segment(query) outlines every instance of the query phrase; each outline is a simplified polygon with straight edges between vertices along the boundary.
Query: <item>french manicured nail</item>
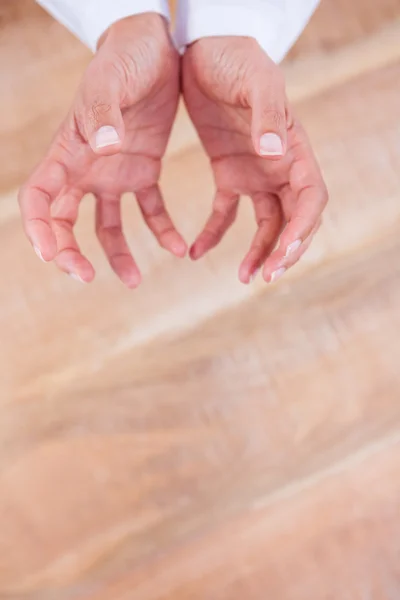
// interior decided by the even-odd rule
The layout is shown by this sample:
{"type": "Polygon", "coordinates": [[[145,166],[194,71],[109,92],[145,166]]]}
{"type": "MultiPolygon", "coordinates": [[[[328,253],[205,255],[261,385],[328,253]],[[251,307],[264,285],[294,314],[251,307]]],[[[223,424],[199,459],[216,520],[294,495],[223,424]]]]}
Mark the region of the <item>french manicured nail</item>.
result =
{"type": "Polygon", "coordinates": [[[272,274],[270,282],[273,283],[274,283],[277,281],[285,274],[286,270],[285,268],[281,268],[272,273],[272,274]]]}
{"type": "Polygon", "coordinates": [[[34,245],[34,250],[36,254],[40,259],[41,260],[44,262],[47,262],[44,259],[42,254],[39,248],[35,246],[34,245]]]}
{"type": "Polygon", "coordinates": [[[80,282],[81,283],[86,283],[80,276],[74,273],[70,273],[70,277],[76,281],[80,282]]]}
{"type": "Polygon", "coordinates": [[[286,258],[293,254],[299,249],[302,244],[302,241],[299,239],[290,244],[287,248],[286,254],[285,257],[286,258]]]}
{"type": "Polygon", "coordinates": [[[283,156],[283,146],[282,142],[280,138],[277,134],[273,133],[267,133],[261,136],[260,143],[260,154],[263,156],[283,156]]]}
{"type": "Polygon", "coordinates": [[[96,148],[100,149],[109,146],[117,144],[120,142],[120,138],[115,128],[111,126],[102,126],[96,133],[96,148]]]}

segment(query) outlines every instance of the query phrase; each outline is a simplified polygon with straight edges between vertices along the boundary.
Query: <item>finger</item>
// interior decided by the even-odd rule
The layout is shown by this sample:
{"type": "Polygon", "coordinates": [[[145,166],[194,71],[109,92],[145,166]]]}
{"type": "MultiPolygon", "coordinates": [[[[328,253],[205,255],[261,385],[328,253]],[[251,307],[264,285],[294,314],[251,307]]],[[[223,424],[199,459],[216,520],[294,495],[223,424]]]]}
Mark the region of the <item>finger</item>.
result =
{"type": "Polygon", "coordinates": [[[239,278],[241,282],[246,284],[250,283],[255,276],[266,259],[274,249],[278,241],[283,223],[283,216],[277,197],[263,193],[253,194],[253,201],[258,228],[253,240],[249,251],[242,263],[239,270],[239,278]]]}
{"type": "Polygon", "coordinates": [[[156,238],[161,246],[176,256],[181,258],[185,256],[187,251],[187,246],[181,235],[177,231],[167,211],[158,185],[153,186],[136,192],[136,197],[145,222],[156,238]]]}
{"type": "Polygon", "coordinates": [[[119,78],[109,72],[108,63],[96,57],[89,66],[82,84],[76,110],[76,118],[78,127],[85,141],[88,142],[94,153],[101,155],[112,155],[120,152],[125,134],[125,128],[120,106],[121,90],[122,85],[119,78]]]}
{"type": "Polygon", "coordinates": [[[73,229],[76,223],[79,211],[79,207],[83,194],[81,190],[69,190],[68,193],[62,194],[55,202],[52,209],[53,226],[58,248],[58,252],[55,259],[55,263],[59,269],[76,279],[85,283],[89,283],[94,279],[95,273],[93,266],[82,253],[77,242],[73,229]]]}
{"type": "Polygon", "coordinates": [[[62,163],[47,157],[35,171],[27,182],[19,191],[18,198],[24,229],[27,236],[39,257],[46,262],[53,260],[57,252],[57,242],[53,231],[51,219],[51,204],[59,194],[66,183],[66,170],[62,163]]]}
{"type": "Polygon", "coordinates": [[[280,158],[285,154],[287,146],[287,127],[286,104],[286,96],[284,78],[280,69],[271,61],[271,65],[268,65],[268,75],[262,78],[253,76],[250,82],[250,104],[252,111],[252,135],[253,143],[256,153],[268,159],[276,160],[280,158]]]}
{"type": "Polygon", "coordinates": [[[122,230],[121,211],[121,203],[119,197],[102,195],[96,199],[96,230],[98,238],[112,268],[116,274],[125,285],[133,289],[137,287],[141,282],[141,275],[137,265],[133,258],[130,250],[122,230]]]}
{"type": "Polygon", "coordinates": [[[289,184],[282,192],[282,200],[286,208],[287,225],[280,239],[280,251],[283,256],[291,252],[307,239],[320,219],[329,199],[327,189],[319,166],[306,134],[301,126],[295,120],[290,131],[294,138],[295,156],[291,170],[289,184]]]}
{"type": "Polygon", "coordinates": [[[239,195],[228,192],[217,191],[213,204],[211,217],[210,215],[203,230],[195,241],[190,250],[190,256],[192,260],[198,260],[218,244],[235,220],[237,213],[239,201],[239,195]]]}
{"type": "Polygon", "coordinates": [[[321,218],[323,212],[328,200],[328,194],[325,186],[322,180],[320,182],[306,187],[299,192],[290,218],[281,236],[278,252],[278,256],[282,258],[297,250],[309,236],[321,218]]]}
{"type": "Polygon", "coordinates": [[[313,229],[310,234],[302,244],[297,246],[293,246],[292,250],[284,257],[281,259],[278,252],[272,254],[269,261],[264,264],[263,277],[268,283],[274,283],[284,275],[288,269],[293,267],[303,256],[310,246],[321,225],[322,220],[319,220],[313,229]]]}
{"type": "Polygon", "coordinates": [[[310,246],[316,234],[320,228],[322,223],[322,219],[320,219],[310,234],[307,238],[301,245],[290,252],[284,260],[284,266],[287,270],[295,265],[304,255],[310,246]]]}

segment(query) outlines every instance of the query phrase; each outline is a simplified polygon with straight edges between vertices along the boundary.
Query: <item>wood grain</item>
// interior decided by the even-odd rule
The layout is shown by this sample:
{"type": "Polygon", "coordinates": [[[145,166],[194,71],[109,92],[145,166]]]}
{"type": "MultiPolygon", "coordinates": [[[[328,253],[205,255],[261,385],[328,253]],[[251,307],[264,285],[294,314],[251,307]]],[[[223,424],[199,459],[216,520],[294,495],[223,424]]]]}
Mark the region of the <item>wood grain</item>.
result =
{"type": "MultiPolygon", "coordinates": [[[[124,204],[127,235],[146,279],[135,294],[124,289],[110,273],[93,234],[93,206],[89,198],[83,207],[77,233],[84,249],[93,260],[99,275],[93,285],[84,288],[36,259],[22,235],[13,188],[36,159],[69,100],[87,56],[85,51],[47,17],[30,2],[0,3],[0,15],[5,27],[0,54],[6,93],[0,97],[3,118],[0,125],[2,161],[0,218],[1,252],[0,328],[0,600],[397,600],[400,596],[400,409],[399,400],[400,208],[400,51],[394,42],[398,28],[398,2],[343,2],[326,0],[285,67],[296,112],[306,125],[332,193],[323,229],[303,262],[277,286],[267,288],[261,280],[248,288],[237,283],[236,270],[255,228],[250,208],[244,201],[236,224],[221,246],[200,264],[174,260],[158,249],[141,222],[131,197],[124,204]],[[327,54],[326,15],[341,14],[327,54]],[[29,23],[28,48],[38,48],[34,55],[14,36],[29,23]],[[47,55],[55,35],[60,41],[59,55],[47,55]]],[[[190,241],[207,215],[214,187],[208,166],[182,111],[164,168],[163,186],[172,214],[190,241]]]]}

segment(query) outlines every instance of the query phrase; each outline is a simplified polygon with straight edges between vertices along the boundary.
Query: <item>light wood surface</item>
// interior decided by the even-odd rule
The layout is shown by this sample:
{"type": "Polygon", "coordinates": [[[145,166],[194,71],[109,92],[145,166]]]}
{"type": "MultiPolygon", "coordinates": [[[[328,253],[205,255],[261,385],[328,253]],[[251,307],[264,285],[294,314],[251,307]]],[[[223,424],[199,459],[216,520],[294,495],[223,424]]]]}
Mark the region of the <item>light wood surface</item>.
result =
{"type": "MultiPolygon", "coordinates": [[[[0,161],[1,310],[0,383],[0,600],[400,600],[400,143],[400,2],[396,0],[325,0],[285,65],[289,93],[319,156],[332,197],[324,226],[304,261],[274,288],[259,281],[248,288],[237,283],[237,265],[253,234],[253,216],[245,201],[233,230],[219,248],[199,264],[174,260],[160,250],[144,227],[130,197],[125,202],[126,231],[146,281],[134,294],[123,288],[109,270],[93,233],[93,209],[90,198],[83,207],[77,235],[99,271],[94,285],[83,287],[37,260],[22,235],[16,203],[16,187],[40,157],[71,99],[89,53],[30,0],[0,1],[0,161]]],[[[171,211],[189,241],[207,215],[213,189],[207,162],[181,110],[165,165],[163,184],[171,211]]]]}

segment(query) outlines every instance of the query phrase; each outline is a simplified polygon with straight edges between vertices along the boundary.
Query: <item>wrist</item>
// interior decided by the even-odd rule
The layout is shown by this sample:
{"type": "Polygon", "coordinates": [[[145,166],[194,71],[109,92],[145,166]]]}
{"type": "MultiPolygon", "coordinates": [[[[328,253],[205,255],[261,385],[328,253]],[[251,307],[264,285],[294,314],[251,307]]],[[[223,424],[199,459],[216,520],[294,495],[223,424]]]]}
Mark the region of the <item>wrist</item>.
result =
{"type": "Polygon", "coordinates": [[[239,49],[256,49],[260,50],[260,46],[257,40],[250,36],[228,35],[216,35],[212,36],[208,36],[202,37],[188,44],[188,48],[196,47],[213,48],[226,48],[230,50],[239,49]]]}
{"type": "Polygon", "coordinates": [[[102,34],[97,43],[97,51],[105,44],[119,45],[123,44],[127,41],[131,41],[140,35],[142,38],[143,35],[153,37],[158,39],[161,38],[169,37],[169,24],[166,18],[162,15],[155,12],[148,12],[126,17],[115,22],[102,34]]]}

